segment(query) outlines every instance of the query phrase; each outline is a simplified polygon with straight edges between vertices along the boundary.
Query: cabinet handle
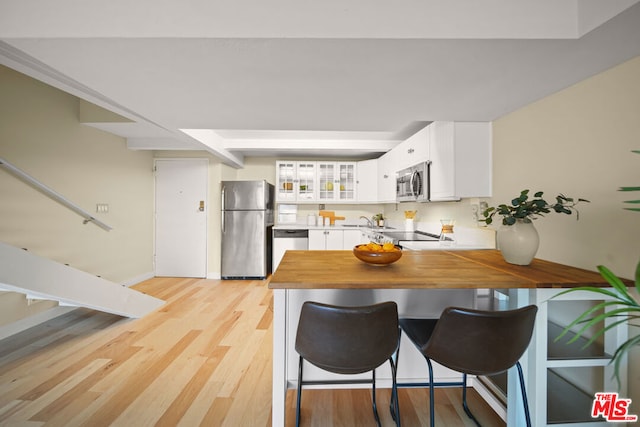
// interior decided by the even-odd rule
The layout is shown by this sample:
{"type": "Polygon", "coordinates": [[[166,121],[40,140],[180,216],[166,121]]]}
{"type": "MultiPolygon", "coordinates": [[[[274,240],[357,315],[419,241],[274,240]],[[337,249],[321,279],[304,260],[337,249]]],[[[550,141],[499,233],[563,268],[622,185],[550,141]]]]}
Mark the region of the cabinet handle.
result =
{"type": "Polygon", "coordinates": [[[408,154],[412,154],[414,151],[414,149],[412,148],[410,148],[407,150],[408,154]]]}
{"type": "Polygon", "coordinates": [[[384,174],[383,177],[385,179],[387,179],[389,176],[386,174],[384,174]]]}

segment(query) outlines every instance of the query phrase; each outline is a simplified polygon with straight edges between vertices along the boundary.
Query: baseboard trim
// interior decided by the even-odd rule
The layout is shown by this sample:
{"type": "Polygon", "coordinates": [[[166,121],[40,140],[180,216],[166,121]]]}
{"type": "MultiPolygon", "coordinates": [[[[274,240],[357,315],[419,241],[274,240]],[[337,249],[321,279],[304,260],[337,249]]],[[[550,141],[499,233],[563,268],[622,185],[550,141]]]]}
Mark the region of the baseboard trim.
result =
{"type": "Polygon", "coordinates": [[[137,284],[155,277],[154,273],[152,272],[148,272],[134,277],[121,282],[122,286],[129,287],[130,287],[137,284]]]}

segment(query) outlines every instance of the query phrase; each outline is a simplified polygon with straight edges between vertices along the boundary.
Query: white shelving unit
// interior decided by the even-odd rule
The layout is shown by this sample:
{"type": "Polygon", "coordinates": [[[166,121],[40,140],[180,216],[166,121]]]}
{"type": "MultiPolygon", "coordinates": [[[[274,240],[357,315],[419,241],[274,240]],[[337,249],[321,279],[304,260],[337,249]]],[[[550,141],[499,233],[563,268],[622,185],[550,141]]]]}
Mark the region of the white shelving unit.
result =
{"type": "MultiPolygon", "coordinates": [[[[597,427],[611,425],[601,419],[593,419],[589,416],[595,392],[609,391],[616,392],[625,397],[627,391],[627,362],[623,361],[620,369],[621,385],[619,389],[613,377],[613,367],[609,364],[611,356],[619,345],[626,341],[628,335],[626,327],[616,327],[605,334],[601,345],[594,344],[583,350],[582,345],[585,341],[575,345],[565,345],[566,339],[559,343],[553,343],[563,327],[549,321],[549,302],[558,303],[574,301],[602,301],[606,297],[587,292],[574,292],[557,297],[564,289],[551,288],[547,289],[514,290],[505,295],[508,306],[513,308],[531,304],[538,305],[538,311],[535,330],[529,349],[521,361],[526,377],[536,379],[527,384],[528,396],[533,426],[574,427],[578,425],[597,427]],[[587,390],[570,379],[566,372],[574,368],[584,369],[599,389],[587,390]]],[[[518,393],[506,393],[507,405],[512,404],[521,406],[521,398],[518,393]]],[[[518,390],[516,375],[511,375],[510,383],[505,385],[507,390],[518,390]]],[[[504,376],[493,383],[504,393],[505,387],[504,376]]],[[[517,420],[507,420],[508,426],[518,426],[517,420]]]]}

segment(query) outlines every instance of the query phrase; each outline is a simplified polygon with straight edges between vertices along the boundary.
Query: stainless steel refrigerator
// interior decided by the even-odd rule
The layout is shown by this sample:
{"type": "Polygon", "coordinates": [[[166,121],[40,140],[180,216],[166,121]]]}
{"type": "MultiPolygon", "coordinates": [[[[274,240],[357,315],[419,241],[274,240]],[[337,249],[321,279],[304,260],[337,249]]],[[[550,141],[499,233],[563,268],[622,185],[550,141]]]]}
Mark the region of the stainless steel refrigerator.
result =
{"type": "Polygon", "coordinates": [[[265,278],[271,273],[272,257],[272,229],[274,221],[274,186],[263,180],[258,181],[223,181],[221,185],[222,199],[222,213],[221,220],[222,230],[221,275],[223,279],[242,279],[265,278]]]}

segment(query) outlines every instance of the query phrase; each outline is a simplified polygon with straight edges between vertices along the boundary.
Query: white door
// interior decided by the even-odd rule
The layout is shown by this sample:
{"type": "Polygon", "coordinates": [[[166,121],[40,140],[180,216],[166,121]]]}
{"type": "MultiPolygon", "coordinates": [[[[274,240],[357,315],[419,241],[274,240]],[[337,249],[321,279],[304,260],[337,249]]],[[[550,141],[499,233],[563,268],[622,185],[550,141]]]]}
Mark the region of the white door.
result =
{"type": "Polygon", "coordinates": [[[155,221],[155,275],[175,277],[206,277],[207,211],[208,159],[156,159],[155,164],[155,190],[156,194],[155,221]]]}

